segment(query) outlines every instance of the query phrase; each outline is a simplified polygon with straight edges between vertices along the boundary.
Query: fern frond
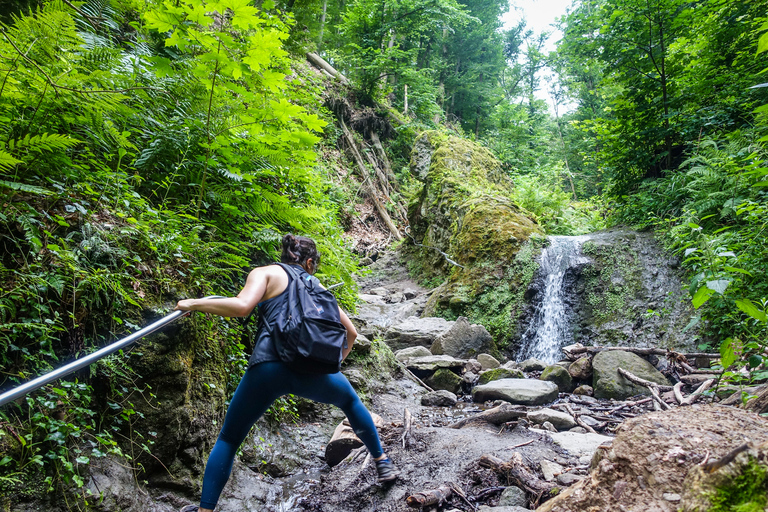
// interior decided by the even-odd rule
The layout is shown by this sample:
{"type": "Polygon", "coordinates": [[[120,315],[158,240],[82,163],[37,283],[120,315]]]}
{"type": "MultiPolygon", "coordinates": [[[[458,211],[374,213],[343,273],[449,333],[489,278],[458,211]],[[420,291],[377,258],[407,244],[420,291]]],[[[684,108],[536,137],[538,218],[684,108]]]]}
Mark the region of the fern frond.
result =
{"type": "Polygon", "coordinates": [[[50,195],[54,193],[41,187],[39,187],[22,183],[0,180],[0,187],[10,188],[10,189],[41,195],[50,195]]]}
{"type": "Polygon", "coordinates": [[[66,149],[80,143],[80,141],[66,135],[43,133],[45,134],[31,136],[29,133],[22,139],[13,139],[8,142],[7,146],[10,151],[26,150],[35,152],[50,151],[54,151],[66,149]]]}
{"type": "Polygon", "coordinates": [[[10,154],[4,151],[0,150],[0,171],[7,170],[22,162],[22,161],[15,158],[10,154]]]}

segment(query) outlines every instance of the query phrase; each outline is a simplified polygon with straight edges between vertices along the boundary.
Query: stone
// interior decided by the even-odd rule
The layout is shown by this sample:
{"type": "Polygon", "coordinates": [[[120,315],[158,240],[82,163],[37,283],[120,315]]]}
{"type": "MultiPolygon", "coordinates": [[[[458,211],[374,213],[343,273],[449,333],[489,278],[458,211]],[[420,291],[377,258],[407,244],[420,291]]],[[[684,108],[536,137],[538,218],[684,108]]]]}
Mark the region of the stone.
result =
{"type": "Polygon", "coordinates": [[[446,390],[437,390],[429,393],[421,397],[421,405],[426,406],[450,407],[456,404],[458,400],[455,394],[446,390]]]}
{"type": "Polygon", "coordinates": [[[367,380],[361,371],[354,369],[346,369],[342,372],[354,389],[358,390],[365,389],[367,384],[367,380]]]}
{"type": "Polygon", "coordinates": [[[410,300],[416,298],[419,294],[416,290],[409,288],[407,289],[406,289],[402,292],[406,300],[410,300]]]}
{"type": "Polygon", "coordinates": [[[646,388],[632,383],[618,373],[618,368],[620,367],[640,378],[663,385],[671,385],[666,377],[647,361],[634,353],[616,350],[598,352],[594,357],[592,362],[593,370],[593,377],[594,397],[623,400],[636,395],[650,395],[650,391],[646,388]]]}
{"type": "Polygon", "coordinates": [[[524,376],[521,370],[511,370],[501,367],[481,372],[478,384],[486,384],[492,381],[509,378],[524,379],[524,376]]]}
{"type": "Polygon", "coordinates": [[[484,353],[477,356],[477,360],[481,365],[484,370],[498,368],[502,365],[497,359],[492,356],[484,353]]]}
{"type": "Polygon", "coordinates": [[[590,416],[586,415],[581,415],[580,418],[583,422],[585,424],[593,428],[601,424],[601,422],[590,416]]]}
{"type": "Polygon", "coordinates": [[[470,324],[467,318],[460,316],[450,328],[435,339],[430,349],[433,354],[438,355],[448,355],[459,358],[468,359],[496,349],[495,345],[491,336],[483,326],[478,324],[470,324]]]}
{"type": "Polygon", "coordinates": [[[541,361],[537,359],[532,358],[521,362],[518,365],[521,370],[527,373],[537,371],[543,371],[547,365],[541,361]]]}
{"type": "Polygon", "coordinates": [[[409,358],[406,364],[408,369],[414,373],[417,377],[422,378],[430,375],[442,368],[449,369],[457,373],[461,372],[465,361],[444,355],[438,356],[432,355],[430,356],[409,358]]]}
{"type": "Polygon", "coordinates": [[[463,383],[470,387],[475,385],[477,382],[479,378],[478,374],[475,373],[471,371],[467,371],[462,375],[462,379],[463,383]]]}
{"type": "Polygon", "coordinates": [[[579,395],[592,397],[594,391],[592,387],[588,385],[582,385],[578,387],[573,391],[574,396],[575,395],[579,395]]]}
{"type": "Polygon", "coordinates": [[[587,456],[592,457],[599,446],[604,443],[608,443],[612,441],[612,437],[591,433],[581,434],[573,432],[560,432],[551,434],[543,430],[531,429],[534,432],[546,433],[553,441],[556,444],[565,450],[570,454],[577,457],[587,456]]]}
{"type": "Polygon", "coordinates": [[[586,477],[579,475],[577,475],[571,472],[566,472],[558,475],[556,479],[557,483],[563,486],[567,487],[572,485],[579,481],[584,479],[586,477]]]}
{"type": "Polygon", "coordinates": [[[449,391],[452,393],[457,393],[461,388],[462,378],[451,370],[446,368],[440,368],[433,374],[425,379],[425,383],[436,390],[444,390],[449,391]]]}
{"type": "Polygon", "coordinates": [[[360,300],[366,303],[382,305],[385,304],[384,298],[382,296],[370,294],[364,294],[362,293],[357,296],[361,299],[360,300]]]}
{"type": "Polygon", "coordinates": [[[485,505],[481,505],[477,510],[480,512],[530,512],[530,509],[524,507],[518,506],[500,506],[492,507],[485,505]]]}
{"type": "Polygon", "coordinates": [[[512,369],[519,369],[518,363],[515,361],[511,360],[506,362],[502,365],[503,368],[512,369]]]}
{"type": "Polygon", "coordinates": [[[570,429],[567,431],[581,434],[585,434],[588,432],[585,428],[578,426],[570,429]]]}
{"type": "Polygon", "coordinates": [[[369,290],[369,294],[381,297],[386,297],[390,293],[386,288],[382,287],[379,287],[369,290]]]}
{"type": "Polygon", "coordinates": [[[566,393],[572,391],[572,379],[567,369],[557,365],[553,365],[545,368],[539,378],[542,380],[552,382],[556,384],[561,392],[566,393]]]}
{"type": "Polygon", "coordinates": [[[563,472],[563,468],[560,464],[544,459],[540,460],[540,465],[545,481],[551,482],[555,480],[555,478],[563,472]]]}
{"type": "Polygon", "coordinates": [[[481,364],[475,359],[469,359],[465,364],[465,371],[472,372],[479,374],[482,372],[483,368],[481,364]]]}
{"type": "Polygon", "coordinates": [[[540,425],[543,430],[556,433],[558,432],[557,428],[551,423],[549,421],[545,421],[540,425]]]}
{"type": "Polygon", "coordinates": [[[406,362],[408,359],[416,357],[428,357],[432,356],[431,352],[427,348],[423,346],[416,346],[402,349],[395,352],[394,355],[397,360],[401,362],[406,362]]]}
{"type": "Polygon", "coordinates": [[[525,491],[519,487],[513,486],[509,486],[501,493],[496,507],[507,506],[527,507],[528,502],[525,491]]]}
{"type": "Polygon", "coordinates": [[[359,334],[358,335],[352,347],[352,352],[362,355],[366,355],[370,354],[372,346],[371,342],[365,335],[359,334]]]}
{"type": "Polygon", "coordinates": [[[391,326],[384,332],[384,341],[393,351],[413,346],[420,345],[426,347],[430,347],[438,337],[448,330],[454,323],[441,318],[431,317],[424,318],[414,317],[409,317],[399,323],[391,326]]]}
{"type": "Polygon", "coordinates": [[[576,380],[585,380],[589,379],[592,375],[592,362],[590,357],[582,357],[568,366],[568,371],[572,378],[576,380]]]}
{"type": "Polygon", "coordinates": [[[406,299],[404,294],[400,292],[395,292],[385,297],[385,302],[389,303],[390,304],[397,304],[405,301],[406,299]]]}
{"type": "Polygon", "coordinates": [[[550,382],[530,379],[512,379],[510,378],[493,381],[483,385],[477,386],[473,389],[473,400],[477,402],[500,399],[514,404],[527,405],[540,405],[554,401],[558,396],[558,389],[556,385],[550,382]]]}
{"type": "Polygon", "coordinates": [[[576,422],[570,414],[563,412],[547,408],[537,410],[528,412],[527,418],[531,423],[538,424],[542,424],[545,422],[550,422],[558,430],[567,430],[576,426],[576,422]]]}

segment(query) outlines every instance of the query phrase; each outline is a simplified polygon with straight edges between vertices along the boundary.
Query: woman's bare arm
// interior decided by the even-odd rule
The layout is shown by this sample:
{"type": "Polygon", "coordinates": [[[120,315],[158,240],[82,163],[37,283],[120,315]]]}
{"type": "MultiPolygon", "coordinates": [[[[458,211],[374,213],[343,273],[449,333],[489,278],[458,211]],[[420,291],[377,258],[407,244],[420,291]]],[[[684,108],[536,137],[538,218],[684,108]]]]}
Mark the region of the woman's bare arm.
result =
{"type": "Polygon", "coordinates": [[[259,267],[250,272],[245,285],[237,297],[210,299],[188,299],[179,301],[175,309],[187,311],[199,311],[227,317],[247,317],[265,295],[269,281],[269,273],[265,267],[259,267]]]}
{"type": "Polygon", "coordinates": [[[343,324],[347,331],[347,347],[343,350],[342,355],[342,361],[346,358],[351,351],[357,336],[357,331],[355,327],[349,318],[343,310],[339,307],[340,319],[341,323],[343,324]]]}

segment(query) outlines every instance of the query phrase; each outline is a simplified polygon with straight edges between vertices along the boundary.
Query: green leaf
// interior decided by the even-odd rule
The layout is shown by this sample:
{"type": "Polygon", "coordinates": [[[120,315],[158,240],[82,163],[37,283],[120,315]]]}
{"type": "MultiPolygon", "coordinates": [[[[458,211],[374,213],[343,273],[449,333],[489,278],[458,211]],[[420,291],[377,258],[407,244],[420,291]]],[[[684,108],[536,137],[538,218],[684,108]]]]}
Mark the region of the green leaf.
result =
{"type": "Polygon", "coordinates": [[[88,457],[84,456],[81,456],[76,458],[76,462],[80,464],[88,464],[90,460],[88,457]]]}
{"type": "Polygon", "coordinates": [[[707,281],[706,284],[707,287],[717,293],[722,295],[725,291],[729,285],[731,281],[722,279],[720,280],[707,281]]]}
{"type": "Polygon", "coordinates": [[[763,34],[762,34],[758,41],[757,54],[759,54],[767,50],[768,50],[768,32],[763,34]]]}
{"type": "Polygon", "coordinates": [[[752,368],[756,368],[762,363],[763,359],[760,355],[754,354],[748,358],[748,363],[751,369],[752,368]]]}
{"type": "MultiPolygon", "coordinates": [[[[758,182],[752,185],[754,187],[768,187],[768,181],[760,181],[762,182],[758,182]]],[[[766,140],[768,140],[767,138],[766,140]]]]}
{"type": "Polygon", "coordinates": [[[706,286],[701,286],[697,291],[693,297],[692,301],[693,305],[697,309],[705,303],[715,291],[710,288],[706,286]]]}
{"type": "Polygon", "coordinates": [[[720,347],[721,363],[723,368],[727,368],[733,364],[737,359],[734,351],[733,342],[733,338],[728,338],[724,340],[720,347]]]}
{"type": "Polygon", "coordinates": [[[756,306],[748,299],[744,299],[742,300],[737,300],[735,301],[737,308],[751,317],[761,322],[768,322],[768,316],[765,311],[763,311],[756,306]]]}
{"type": "Polygon", "coordinates": [[[729,266],[724,266],[723,268],[731,272],[735,272],[745,274],[751,276],[753,275],[749,272],[743,269],[733,267],[729,266]]]}
{"type": "Polygon", "coordinates": [[[699,316],[694,316],[682,330],[682,332],[685,332],[694,327],[700,322],[701,317],[699,316]]]}

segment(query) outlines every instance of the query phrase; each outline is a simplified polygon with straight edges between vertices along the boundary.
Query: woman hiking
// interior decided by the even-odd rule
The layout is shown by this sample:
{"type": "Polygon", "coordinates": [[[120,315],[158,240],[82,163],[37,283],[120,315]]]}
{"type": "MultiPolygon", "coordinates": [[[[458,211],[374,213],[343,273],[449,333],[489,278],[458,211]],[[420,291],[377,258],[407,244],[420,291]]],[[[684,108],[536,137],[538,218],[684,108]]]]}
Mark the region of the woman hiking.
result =
{"type": "MultiPolygon", "coordinates": [[[[291,394],[339,407],[346,415],[357,436],[362,440],[376,463],[379,483],[395,480],[399,473],[382,449],[378,433],[370,414],[344,375],[339,372],[329,374],[301,373],[291,369],[281,360],[267,326],[285,309],[288,296],[285,292],[293,276],[277,264],[252,269],[238,297],[230,298],[180,300],[176,306],[177,310],[206,312],[227,317],[246,317],[257,306],[260,319],[260,327],[248,367],[232,398],[223,423],[222,429],[208,459],[204,474],[200,506],[186,505],[180,512],[211,512],[215,508],[222,490],[231,472],[236,452],[253,425],[277,398],[287,394],[291,394]]],[[[320,262],[320,257],[313,239],[288,234],[283,237],[281,263],[295,266],[304,280],[315,273],[320,262]]],[[[349,354],[357,334],[356,329],[346,314],[339,308],[341,322],[347,332],[347,344],[342,353],[342,359],[349,354]]]]}

